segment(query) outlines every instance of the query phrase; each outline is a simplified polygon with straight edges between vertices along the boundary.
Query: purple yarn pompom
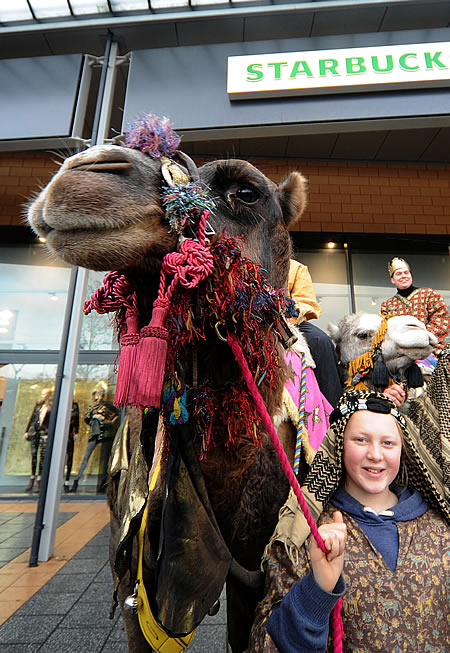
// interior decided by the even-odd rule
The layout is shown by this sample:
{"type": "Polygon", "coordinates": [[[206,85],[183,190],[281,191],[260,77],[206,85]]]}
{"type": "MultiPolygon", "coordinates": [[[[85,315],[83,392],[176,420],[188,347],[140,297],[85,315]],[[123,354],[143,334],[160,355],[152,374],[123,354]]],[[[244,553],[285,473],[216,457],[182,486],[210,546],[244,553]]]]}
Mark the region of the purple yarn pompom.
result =
{"type": "Polygon", "coordinates": [[[152,158],[158,158],[162,156],[171,157],[176,153],[181,139],[172,129],[169,119],[165,118],[161,118],[152,114],[146,114],[146,115],[134,121],[125,136],[125,146],[132,149],[136,149],[147,154],[152,158]]]}

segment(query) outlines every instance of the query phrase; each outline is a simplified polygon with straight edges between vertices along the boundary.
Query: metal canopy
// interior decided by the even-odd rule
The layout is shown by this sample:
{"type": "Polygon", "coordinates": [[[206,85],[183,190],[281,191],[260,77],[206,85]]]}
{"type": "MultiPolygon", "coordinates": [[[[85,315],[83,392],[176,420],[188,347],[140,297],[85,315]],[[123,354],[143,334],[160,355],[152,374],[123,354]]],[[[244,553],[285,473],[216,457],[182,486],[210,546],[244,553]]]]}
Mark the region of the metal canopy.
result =
{"type": "MultiPolygon", "coordinates": [[[[224,43],[279,41],[294,39],[356,35],[366,35],[369,43],[380,33],[393,34],[394,43],[402,33],[407,43],[430,39],[430,29],[437,34],[434,40],[450,40],[450,1],[444,0],[120,0],[0,0],[0,59],[83,53],[102,57],[109,33],[114,36],[120,56],[131,51],[224,43]]],[[[344,160],[404,160],[436,163],[449,161],[450,128],[448,121],[441,124],[402,125],[394,126],[357,124],[353,133],[337,133],[332,129],[312,134],[235,134],[229,143],[226,135],[184,134],[183,145],[193,154],[232,154],[244,156],[276,156],[344,160]]],[[[118,75],[118,94],[113,107],[113,126],[120,124],[127,78],[126,67],[120,69],[118,75]]],[[[25,142],[20,149],[28,149],[25,142]]]]}

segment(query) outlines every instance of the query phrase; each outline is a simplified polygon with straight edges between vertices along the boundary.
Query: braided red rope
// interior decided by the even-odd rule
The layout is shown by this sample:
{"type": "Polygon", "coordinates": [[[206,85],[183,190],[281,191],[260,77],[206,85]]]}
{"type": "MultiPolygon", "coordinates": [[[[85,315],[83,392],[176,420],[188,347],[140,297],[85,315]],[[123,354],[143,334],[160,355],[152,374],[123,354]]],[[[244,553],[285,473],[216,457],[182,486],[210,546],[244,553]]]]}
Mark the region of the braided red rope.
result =
{"type": "Polygon", "coordinates": [[[119,309],[128,309],[137,313],[137,302],[136,295],[131,285],[125,276],[116,271],[111,271],[105,275],[103,285],[94,292],[90,299],[85,302],[84,307],[84,312],[87,316],[93,309],[100,314],[103,313],[115,311],[119,309]]]}
{"type": "MultiPolygon", "coordinates": [[[[254,381],[248,364],[243,354],[242,349],[235,334],[228,334],[227,341],[241,369],[245,381],[258,409],[265,427],[270,437],[283,469],[296,496],[312,534],[318,546],[324,553],[328,552],[314,520],[310,512],[303,495],[300,486],[279,439],[269,414],[259,391],[254,381]]],[[[343,633],[341,617],[342,599],[339,599],[332,612],[333,635],[334,649],[335,653],[342,653],[343,647],[342,641],[343,633]]]]}
{"type": "Polygon", "coordinates": [[[210,275],[213,270],[214,264],[212,253],[206,246],[206,225],[209,215],[209,210],[205,209],[200,216],[198,231],[198,240],[188,239],[183,240],[178,251],[166,254],[162,264],[158,294],[153,304],[151,323],[140,330],[141,340],[139,346],[139,354],[133,374],[138,377],[137,390],[134,396],[135,405],[159,408],[161,403],[161,397],[167,353],[168,330],[165,325],[167,314],[174,290],[177,284],[186,289],[195,288],[199,283],[210,275]],[[173,277],[170,282],[167,287],[167,277],[173,277]]]}

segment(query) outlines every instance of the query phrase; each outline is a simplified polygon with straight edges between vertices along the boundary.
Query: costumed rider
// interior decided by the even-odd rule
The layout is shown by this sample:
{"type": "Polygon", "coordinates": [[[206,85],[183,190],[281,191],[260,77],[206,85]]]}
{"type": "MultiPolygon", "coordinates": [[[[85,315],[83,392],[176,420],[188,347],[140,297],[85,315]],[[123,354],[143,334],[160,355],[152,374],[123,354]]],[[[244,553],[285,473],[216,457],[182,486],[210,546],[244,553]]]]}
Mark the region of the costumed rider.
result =
{"type": "Polygon", "coordinates": [[[79,482],[82,477],[90,458],[98,444],[101,444],[102,450],[102,466],[98,490],[103,492],[106,488],[107,480],[107,467],[113,440],[119,421],[120,412],[113,404],[105,399],[105,389],[101,387],[93,391],[93,404],[88,410],[85,416],[85,421],[90,427],[90,434],[87,447],[81,464],[72,486],[69,491],[71,494],[77,492],[79,482]]]}
{"type": "MultiPolygon", "coordinates": [[[[425,324],[426,328],[436,336],[439,341],[433,353],[437,356],[445,345],[449,327],[449,314],[447,305],[441,294],[430,288],[419,288],[414,286],[410,267],[406,260],[395,256],[388,264],[388,269],[391,283],[398,289],[396,294],[382,303],[380,312],[382,316],[403,315],[412,315],[425,324]]],[[[436,365],[436,357],[432,355],[424,361],[420,361],[419,365],[426,374],[430,374],[436,365]]]]}
{"type": "Polygon", "coordinates": [[[293,492],[281,509],[279,522],[264,555],[265,595],[257,608],[249,646],[251,653],[297,653],[330,651],[331,612],[339,600],[343,601],[342,619],[345,651],[448,651],[448,602],[450,539],[450,506],[445,497],[444,474],[439,462],[438,447],[431,436],[426,444],[407,428],[403,415],[385,395],[371,391],[354,390],[344,394],[330,417],[331,426],[316,455],[302,489],[304,497],[323,539],[327,552],[323,553],[312,536],[308,541],[309,528],[293,492]]]}
{"type": "Polygon", "coordinates": [[[299,313],[298,317],[289,319],[301,332],[305,338],[316,366],[314,371],[320,390],[334,408],[342,392],[342,385],[339,373],[335,348],[330,337],[316,325],[311,324],[309,320],[318,319],[321,315],[321,309],[317,300],[310,274],[307,266],[300,263],[294,259],[290,259],[288,291],[299,313]]]}

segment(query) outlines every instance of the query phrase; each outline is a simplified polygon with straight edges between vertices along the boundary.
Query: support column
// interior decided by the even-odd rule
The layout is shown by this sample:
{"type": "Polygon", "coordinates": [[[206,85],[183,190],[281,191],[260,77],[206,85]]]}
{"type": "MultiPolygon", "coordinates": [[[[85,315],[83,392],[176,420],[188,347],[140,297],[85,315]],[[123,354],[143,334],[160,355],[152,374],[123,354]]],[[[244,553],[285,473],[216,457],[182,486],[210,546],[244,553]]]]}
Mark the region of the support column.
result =
{"type": "MultiPolygon", "coordinates": [[[[46,561],[53,555],[61,493],[75,378],[78,359],[83,308],[87,284],[88,271],[82,268],[73,268],[72,275],[74,281],[71,308],[68,304],[65,332],[63,336],[61,354],[58,366],[55,393],[56,406],[54,405],[49,426],[48,447],[41,482],[41,490],[35,524],[29,566],[36,566],[38,561],[46,561]]],[[[108,133],[115,80],[118,45],[113,40],[113,36],[110,32],[106,45],[91,144],[96,145],[104,143],[108,133]]]]}

